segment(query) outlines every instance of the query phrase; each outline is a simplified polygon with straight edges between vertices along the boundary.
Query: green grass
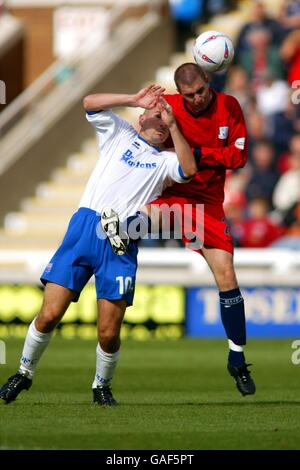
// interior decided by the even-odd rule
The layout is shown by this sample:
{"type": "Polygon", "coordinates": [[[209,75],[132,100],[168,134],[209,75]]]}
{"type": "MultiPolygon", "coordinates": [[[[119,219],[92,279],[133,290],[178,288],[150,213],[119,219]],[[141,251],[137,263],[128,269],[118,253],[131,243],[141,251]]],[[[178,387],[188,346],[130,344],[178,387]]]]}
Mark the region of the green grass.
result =
{"type": "MultiPolygon", "coordinates": [[[[94,361],[95,341],[66,340],[56,337],[42,359],[31,390],[22,393],[14,403],[6,406],[0,399],[0,449],[150,449],[300,449],[300,367],[291,364],[291,341],[250,341],[247,351],[247,359],[254,363],[253,371],[258,391],[254,397],[242,397],[236,389],[233,380],[226,371],[226,341],[195,340],[134,342],[129,340],[123,342],[121,358],[113,383],[114,394],[120,406],[110,409],[104,409],[91,403],[91,383],[94,373],[94,361]]],[[[10,374],[15,372],[23,341],[9,339],[7,343],[7,365],[0,365],[0,384],[10,374]]]]}

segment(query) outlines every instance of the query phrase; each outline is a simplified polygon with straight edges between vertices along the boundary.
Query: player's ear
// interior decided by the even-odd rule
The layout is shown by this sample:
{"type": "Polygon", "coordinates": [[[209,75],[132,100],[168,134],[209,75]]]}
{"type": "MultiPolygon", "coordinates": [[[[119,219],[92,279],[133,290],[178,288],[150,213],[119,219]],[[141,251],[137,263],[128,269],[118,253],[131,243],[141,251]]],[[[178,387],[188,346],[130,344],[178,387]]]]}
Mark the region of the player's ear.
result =
{"type": "Polygon", "coordinates": [[[210,79],[208,74],[207,72],[203,70],[203,77],[205,82],[208,83],[209,83],[210,79]]]}

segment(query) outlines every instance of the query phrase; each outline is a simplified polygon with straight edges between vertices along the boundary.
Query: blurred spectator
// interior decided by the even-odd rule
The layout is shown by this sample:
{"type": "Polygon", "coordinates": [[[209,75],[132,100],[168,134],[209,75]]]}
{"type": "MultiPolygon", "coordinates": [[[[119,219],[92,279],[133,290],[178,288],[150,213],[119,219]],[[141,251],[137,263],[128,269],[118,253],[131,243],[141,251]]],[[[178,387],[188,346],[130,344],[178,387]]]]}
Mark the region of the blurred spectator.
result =
{"type": "Polygon", "coordinates": [[[295,29],[300,27],[300,0],[284,0],[282,6],[280,13],[279,20],[283,30],[287,33],[295,29]]]}
{"type": "Polygon", "coordinates": [[[284,248],[295,249],[300,250],[300,202],[298,201],[288,213],[284,220],[285,224],[286,222],[288,226],[285,235],[272,244],[272,246],[280,248],[284,248]]]}
{"type": "Polygon", "coordinates": [[[186,41],[192,37],[197,35],[196,29],[203,12],[203,0],[169,0],[170,10],[171,16],[174,21],[176,37],[175,38],[175,45],[176,51],[181,52],[185,51],[185,45],[186,41]]]}
{"type": "Polygon", "coordinates": [[[275,113],[269,120],[269,136],[275,147],[277,155],[282,155],[279,160],[278,167],[279,173],[289,170],[289,164],[285,155],[283,154],[288,151],[290,141],[293,135],[299,132],[300,134],[300,107],[293,104],[291,97],[287,101],[285,109],[281,112],[275,113]]]}
{"type": "Polygon", "coordinates": [[[228,73],[226,85],[225,92],[235,97],[239,102],[242,108],[244,113],[246,113],[251,101],[251,94],[249,86],[249,81],[247,75],[245,71],[242,67],[237,66],[233,66],[229,69],[228,73]]]}
{"type": "Polygon", "coordinates": [[[283,42],[280,51],[280,56],[287,66],[287,77],[288,83],[293,84],[293,82],[300,79],[300,29],[297,29],[289,34],[283,42]]]}
{"type": "Polygon", "coordinates": [[[251,106],[248,110],[247,123],[248,132],[250,145],[251,146],[255,141],[260,140],[265,138],[267,134],[267,125],[266,121],[265,116],[258,112],[255,106],[251,106]]]}
{"type": "Polygon", "coordinates": [[[236,2],[233,0],[207,0],[206,3],[206,9],[208,16],[212,16],[228,12],[230,9],[234,7],[236,2]]]}
{"type": "Polygon", "coordinates": [[[249,204],[248,210],[249,212],[249,218],[242,224],[243,234],[239,241],[241,247],[248,248],[263,248],[268,246],[278,238],[283,235],[284,231],[283,227],[275,224],[271,221],[268,215],[269,208],[269,204],[267,200],[263,198],[254,198],[249,204]]]}
{"type": "Polygon", "coordinates": [[[278,48],[271,43],[271,36],[269,32],[266,28],[260,27],[247,33],[247,39],[250,47],[238,58],[238,64],[243,67],[251,81],[251,87],[253,91],[256,91],[265,84],[265,78],[267,74],[271,75],[275,79],[284,79],[284,70],[282,62],[280,58],[278,48]]]}
{"type": "Polygon", "coordinates": [[[258,29],[263,28],[269,32],[272,44],[276,45],[280,44],[282,37],[282,28],[279,23],[275,20],[269,17],[265,9],[263,1],[253,1],[252,4],[251,20],[243,26],[238,36],[236,45],[235,50],[235,60],[238,64],[240,61],[241,55],[251,47],[248,41],[249,37],[249,33],[258,29]]]}
{"type": "Polygon", "coordinates": [[[246,195],[248,200],[258,197],[264,197],[270,204],[272,201],[272,196],[273,190],[278,180],[278,173],[276,169],[274,151],[273,147],[270,141],[266,140],[261,140],[253,144],[252,159],[251,165],[252,167],[252,173],[246,189],[246,195]]]}
{"type": "Polygon", "coordinates": [[[243,193],[237,190],[231,191],[225,191],[224,210],[228,222],[235,247],[240,247],[240,240],[244,238],[244,225],[243,227],[244,219],[244,213],[246,206],[246,199],[243,193]]]}
{"type": "Polygon", "coordinates": [[[275,80],[269,70],[266,70],[262,77],[262,83],[257,92],[256,96],[257,104],[257,108],[259,112],[268,117],[276,113],[282,112],[286,107],[289,100],[289,88],[286,82],[282,80],[275,80]]]}
{"type": "Polygon", "coordinates": [[[273,197],[273,203],[274,207],[282,213],[285,214],[296,202],[300,200],[300,134],[296,134],[291,140],[290,145],[290,169],[281,176],[278,182],[275,187],[273,197]]]}
{"type": "Polygon", "coordinates": [[[5,5],[6,1],[4,0],[0,0],[0,17],[2,16],[5,10],[5,5]]]}

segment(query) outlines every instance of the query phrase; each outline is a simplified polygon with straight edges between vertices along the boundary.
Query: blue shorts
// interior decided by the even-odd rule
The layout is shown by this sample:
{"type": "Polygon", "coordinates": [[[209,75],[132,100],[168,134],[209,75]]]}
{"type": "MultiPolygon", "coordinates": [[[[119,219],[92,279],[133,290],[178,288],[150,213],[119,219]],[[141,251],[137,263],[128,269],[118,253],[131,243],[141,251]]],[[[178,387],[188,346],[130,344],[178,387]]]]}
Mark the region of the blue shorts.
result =
{"type": "Polygon", "coordinates": [[[110,300],[126,300],[128,306],[132,305],[134,294],[137,265],[137,257],[138,249],[136,243],[131,242],[125,255],[119,256],[114,253],[110,244],[101,227],[99,214],[89,208],[79,208],[77,212],[73,215],[62,243],[45,269],[41,277],[41,283],[52,282],[75,291],[79,296],[73,301],[77,301],[82,290],[93,274],[95,275],[97,299],[102,298],[110,300]]]}

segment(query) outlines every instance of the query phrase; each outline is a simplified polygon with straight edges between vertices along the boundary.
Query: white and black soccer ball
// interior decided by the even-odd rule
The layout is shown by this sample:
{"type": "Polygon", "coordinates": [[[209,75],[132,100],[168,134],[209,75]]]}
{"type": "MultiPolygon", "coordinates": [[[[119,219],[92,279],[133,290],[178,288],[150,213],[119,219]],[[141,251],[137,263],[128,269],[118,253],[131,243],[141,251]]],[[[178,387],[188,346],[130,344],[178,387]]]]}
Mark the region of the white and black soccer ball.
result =
{"type": "Polygon", "coordinates": [[[224,70],[228,68],[234,56],[234,47],[230,38],[226,35],[218,31],[210,30],[199,35],[196,39],[193,46],[193,55],[196,62],[201,68],[208,72],[215,72],[224,70]]]}

